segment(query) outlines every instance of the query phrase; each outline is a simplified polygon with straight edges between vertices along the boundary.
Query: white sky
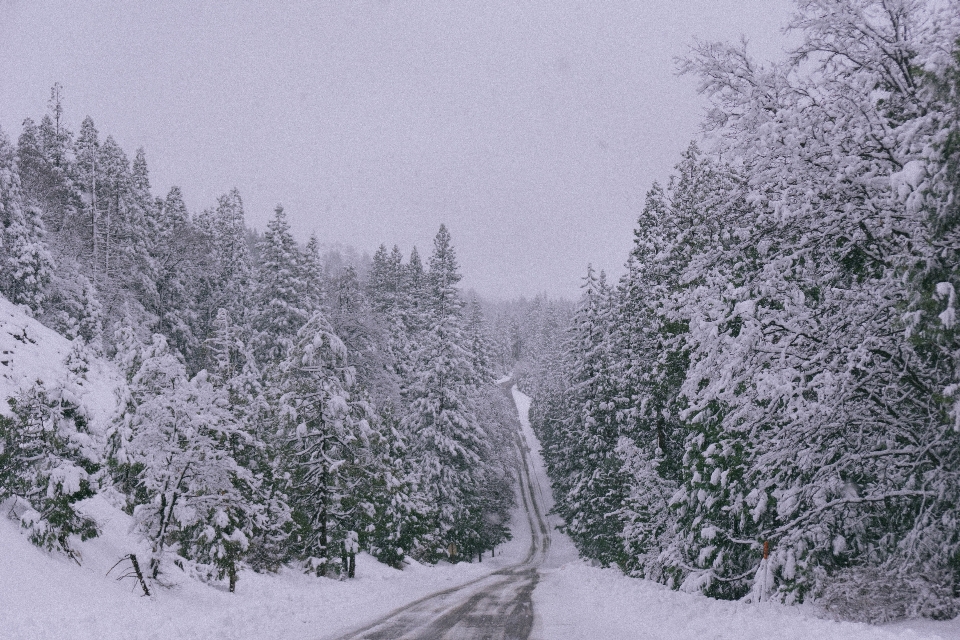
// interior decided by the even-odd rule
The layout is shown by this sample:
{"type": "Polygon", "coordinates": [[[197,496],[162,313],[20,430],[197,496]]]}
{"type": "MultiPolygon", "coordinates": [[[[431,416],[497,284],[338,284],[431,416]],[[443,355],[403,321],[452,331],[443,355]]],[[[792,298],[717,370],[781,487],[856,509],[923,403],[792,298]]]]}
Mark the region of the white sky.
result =
{"type": "Polygon", "coordinates": [[[697,129],[702,109],[692,78],[676,78],[674,60],[696,38],[733,40],[746,35],[754,52],[765,59],[779,55],[790,10],[787,0],[334,0],[292,3],[163,2],[0,0],[0,127],[15,141],[24,117],[41,117],[53,82],[63,83],[67,120],[76,132],[84,115],[92,115],[102,135],[112,134],[130,155],[144,145],[157,195],[178,184],[194,211],[214,204],[216,197],[236,185],[244,198],[249,224],[262,230],[276,203],[282,201],[300,240],[315,231],[323,242],[342,242],[372,253],[381,242],[427,253],[441,221],[450,228],[465,276],[464,285],[494,299],[539,293],[575,296],[588,261],[618,276],[631,245],[633,225],[651,181],[665,179],[697,129]]]}

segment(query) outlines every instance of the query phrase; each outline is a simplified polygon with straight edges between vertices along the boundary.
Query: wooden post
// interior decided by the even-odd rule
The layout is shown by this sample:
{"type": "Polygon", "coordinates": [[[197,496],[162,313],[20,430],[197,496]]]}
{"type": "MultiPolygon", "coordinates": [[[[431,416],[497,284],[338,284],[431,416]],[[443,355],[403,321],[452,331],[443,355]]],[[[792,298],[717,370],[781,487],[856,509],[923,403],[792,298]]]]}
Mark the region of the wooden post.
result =
{"type": "Polygon", "coordinates": [[[763,558],[764,560],[768,559],[769,555],[769,541],[765,540],[763,546],[763,558]]]}

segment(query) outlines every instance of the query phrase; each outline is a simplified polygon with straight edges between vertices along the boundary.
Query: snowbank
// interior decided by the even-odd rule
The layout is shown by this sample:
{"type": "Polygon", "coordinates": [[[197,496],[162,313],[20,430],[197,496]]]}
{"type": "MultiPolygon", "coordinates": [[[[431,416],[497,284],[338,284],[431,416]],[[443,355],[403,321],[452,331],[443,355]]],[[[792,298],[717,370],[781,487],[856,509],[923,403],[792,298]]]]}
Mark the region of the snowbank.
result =
{"type": "Polygon", "coordinates": [[[626,577],[616,570],[593,567],[576,560],[544,574],[534,595],[534,607],[539,613],[534,637],[545,639],[620,639],[679,640],[683,639],[738,640],[824,640],[828,639],[863,640],[926,638],[960,638],[960,626],[955,621],[945,622],[924,621],[920,624],[905,624],[880,627],[857,623],[843,623],[816,618],[799,608],[772,604],[759,605],[715,600],[703,596],[676,592],[656,583],[626,577]]]}

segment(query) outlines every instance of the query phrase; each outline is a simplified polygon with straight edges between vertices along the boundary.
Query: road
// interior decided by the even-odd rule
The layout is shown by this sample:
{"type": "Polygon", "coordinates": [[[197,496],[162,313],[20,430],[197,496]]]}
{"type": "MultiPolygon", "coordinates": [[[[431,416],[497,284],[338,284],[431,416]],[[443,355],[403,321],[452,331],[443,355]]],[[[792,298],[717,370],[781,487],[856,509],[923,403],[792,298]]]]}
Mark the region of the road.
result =
{"type": "MultiPolygon", "coordinates": [[[[391,640],[406,639],[429,640],[453,639],[462,640],[525,640],[530,636],[534,619],[531,595],[540,578],[539,570],[550,548],[550,531],[544,516],[543,490],[533,470],[529,445],[517,421],[517,444],[520,454],[519,492],[531,533],[528,552],[521,562],[505,567],[460,586],[434,593],[392,612],[388,615],[338,638],[337,640],[391,640]]],[[[509,382],[502,386],[510,401],[514,402],[509,382]]]]}

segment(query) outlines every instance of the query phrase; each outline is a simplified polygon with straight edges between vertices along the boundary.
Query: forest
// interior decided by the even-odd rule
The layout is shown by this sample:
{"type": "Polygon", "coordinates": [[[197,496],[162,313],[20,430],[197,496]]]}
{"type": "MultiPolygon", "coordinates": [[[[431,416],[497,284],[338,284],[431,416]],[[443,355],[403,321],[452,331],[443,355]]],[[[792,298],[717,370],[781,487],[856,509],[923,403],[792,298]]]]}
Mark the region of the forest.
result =
{"type": "Polygon", "coordinates": [[[409,557],[425,562],[479,559],[511,536],[507,526],[515,482],[514,409],[494,380],[504,372],[503,358],[490,340],[479,301],[466,301],[458,285],[461,275],[450,233],[441,225],[425,263],[417,253],[381,246],[373,258],[294,239],[281,205],[262,234],[247,228],[240,193],[233,189],[208,209],[191,214],[176,186],[161,198],[152,195],[145,153],[139,149],[132,163],[110,135],[103,139],[88,116],[75,135],[65,123],[62,88],[56,84],[39,123],[27,118],[15,145],[0,134],[0,294],[74,342],[67,367],[80,380],[93,356],[110,358],[125,376],[120,410],[101,447],[92,436],[73,389],[35,385],[9,400],[12,416],[0,416],[0,495],[39,546],[71,555],[70,536],[95,537],[97,524],[75,509],[76,502],[105,491],[134,517],[138,534],[151,542],[152,557],[140,559],[146,578],[157,580],[173,561],[207,579],[228,580],[232,592],[240,565],[268,571],[292,563],[318,575],[353,575],[355,554],[362,550],[395,567],[409,557]]]}
{"type": "Polygon", "coordinates": [[[953,1],[799,0],[791,31],[799,43],[783,61],[759,62],[740,44],[698,43],[681,63],[708,103],[701,134],[684,152],[667,183],[650,185],[619,280],[588,267],[578,303],[550,299],[483,301],[465,296],[451,234],[441,225],[428,256],[382,245],[370,259],[333,247],[336,239],[295,240],[281,205],[262,233],[246,227],[240,191],[232,190],[207,209],[190,213],[178,188],[155,197],[143,149],[132,159],[86,117],[75,134],[67,124],[61,86],[53,86],[47,114],[25,121],[15,142],[0,133],[0,294],[74,342],[69,367],[81,378],[91,357],[110,358],[125,377],[121,407],[102,447],[94,443],[71,389],[36,385],[10,400],[11,416],[0,415],[0,493],[38,546],[71,555],[70,536],[95,537],[98,528],[73,505],[99,491],[122,504],[153,553],[142,560],[146,577],[158,581],[173,563],[234,588],[239,565],[264,572],[291,565],[320,576],[352,576],[354,555],[362,550],[395,567],[405,561],[478,560],[509,538],[517,470],[514,407],[496,381],[510,379],[533,398],[530,421],[541,443],[563,527],[583,556],[632,576],[720,599],[818,604],[837,617],[875,622],[907,617],[954,618],[960,611],[960,344],[956,310],[960,271],[960,16],[953,1]]]}
{"type": "Polygon", "coordinates": [[[524,377],[534,397],[532,420],[543,445],[560,513],[582,554],[668,586],[727,599],[816,601],[842,617],[879,621],[908,616],[955,617],[960,593],[960,354],[956,314],[960,259],[960,13],[952,2],[801,2],[791,29],[802,41],[785,62],[760,65],[739,45],[700,43],[682,64],[710,102],[702,138],[686,150],[667,185],[652,185],[638,220],[624,276],[615,283],[589,269],[571,327],[536,358],[524,377]]]}

